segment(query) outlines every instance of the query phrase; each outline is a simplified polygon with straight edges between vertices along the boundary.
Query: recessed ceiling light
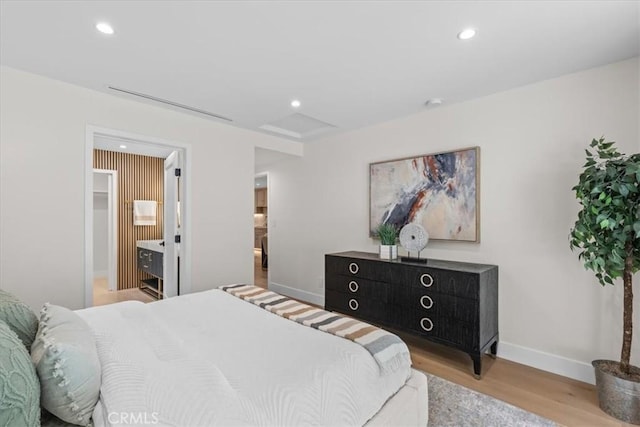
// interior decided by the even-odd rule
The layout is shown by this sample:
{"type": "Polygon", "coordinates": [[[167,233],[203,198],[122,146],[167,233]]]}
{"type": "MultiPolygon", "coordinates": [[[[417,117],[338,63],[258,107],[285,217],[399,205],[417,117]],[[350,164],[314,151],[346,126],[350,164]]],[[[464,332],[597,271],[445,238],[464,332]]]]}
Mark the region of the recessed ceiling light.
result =
{"type": "Polygon", "coordinates": [[[126,149],[128,147],[125,145],[120,145],[119,147],[122,149],[126,149]]]}
{"type": "Polygon", "coordinates": [[[260,183],[256,183],[256,186],[260,186],[261,184],[260,183]]]}
{"type": "Polygon", "coordinates": [[[301,106],[301,102],[299,100],[295,99],[291,101],[291,106],[294,108],[299,108],[301,106]]]}
{"type": "Polygon", "coordinates": [[[109,24],[105,22],[100,22],[96,24],[96,29],[102,33],[105,34],[110,35],[114,34],[114,30],[112,26],[109,24]]]}
{"type": "Polygon", "coordinates": [[[473,38],[476,34],[477,33],[475,29],[471,28],[467,28],[462,31],[457,35],[458,39],[463,40],[467,40],[473,38]]]}
{"type": "Polygon", "coordinates": [[[443,101],[441,98],[432,98],[428,100],[427,100],[425,104],[428,106],[434,106],[441,105],[443,101]]]}

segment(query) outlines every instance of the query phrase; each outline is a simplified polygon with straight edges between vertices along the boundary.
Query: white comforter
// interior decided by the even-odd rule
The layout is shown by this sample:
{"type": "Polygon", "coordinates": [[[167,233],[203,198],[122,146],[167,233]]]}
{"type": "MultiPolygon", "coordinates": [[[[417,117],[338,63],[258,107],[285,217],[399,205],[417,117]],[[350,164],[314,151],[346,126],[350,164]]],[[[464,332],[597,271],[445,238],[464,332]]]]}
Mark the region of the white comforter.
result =
{"type": "Polygon", "coordinates": [[[219,290],[211,290],[149,304],[129,302],[77,311],[95,332],[102,369],[101,397],[94,415],[95,426],[119,424],[148,424],[177,426],[234,425],[275,425],[292,426],[315,425],[362,425],[373,416],[410,376],[409,364],[393,374],[381,376],[377,363],[364,348],[350,341],[289,321],[219,290]]]}

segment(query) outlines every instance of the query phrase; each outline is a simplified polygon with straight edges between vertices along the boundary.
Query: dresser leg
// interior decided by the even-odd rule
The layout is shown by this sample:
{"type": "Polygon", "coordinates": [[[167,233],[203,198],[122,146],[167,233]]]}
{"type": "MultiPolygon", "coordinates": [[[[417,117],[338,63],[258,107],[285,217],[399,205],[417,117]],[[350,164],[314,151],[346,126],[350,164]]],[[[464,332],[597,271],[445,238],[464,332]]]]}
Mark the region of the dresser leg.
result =
{"type": "Polygon", "coordinates": [[[475,354],[470,354],[470,356],[473,362],[474,376],[477,380],[481,379],[481,373],[482,355],[479,353],[473,353],[475,354]]]}
{"type": "Polygon", "coordinates": [[[490,350],[490,356],[495,359],[497,354],[497,351],[498,341],[496,341],[491,345],[490,350]]]}

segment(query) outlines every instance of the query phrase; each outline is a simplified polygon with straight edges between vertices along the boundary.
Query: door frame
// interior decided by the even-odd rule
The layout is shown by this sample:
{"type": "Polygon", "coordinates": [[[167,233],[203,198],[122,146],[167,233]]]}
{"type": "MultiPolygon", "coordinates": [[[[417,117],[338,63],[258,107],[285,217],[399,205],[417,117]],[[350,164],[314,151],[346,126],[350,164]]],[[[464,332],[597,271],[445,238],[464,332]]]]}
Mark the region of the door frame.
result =
{"type": "MultiPolygon", "coordinates": [[[[118,211],[117,207],[118,193],[118,172],[115,170],[99,169],[93,169],[93,173],[106,174],[108,178],[108,209],[108,258],[107,265],[108,291],[115,291],[117,288],[117,264],[118,220],[118,211]]],[[[93,260],[93,255],[91,259],[93,260]]]]}
{"type": "Polygon", "coordinates": [[[190,144],[182,142],[166,140],[161,138],[92,125],[86,125],[85,136],[85,231],[84,272],[85,307],[91,307],[93,303],[93,169],[93,159],[94,141],[96,136],[110,137],[148,145],[155,145],[182,151],[183,170],[182,177],[183,193],[181,193],[181,209],[182,225],[181,230],[182,240],[181,244],[180,271],[181,280],[180,284],[181,294],[190,293],[192,288],[191,267],[191,178],[192,150],[190,144]]]}
{"type": "Polygon", "coordinates": [[[163,229],[164,243],[163,270],[163,298],[167,298],[179,295],[179,283],[178,266],[179,250],[175,249],[179,243],[175,241],[175,236],[179,234],[178,219],[178,202],[178,197],[180,190],[175,172],[179,167],[181,170],[180,151],[176,150],[171,153],[164,161],[163,175],[164,187],[163,191],[164,195],[164,212],[163,229]],[[168,276],[171,280],[166,280],[168,276]]]}

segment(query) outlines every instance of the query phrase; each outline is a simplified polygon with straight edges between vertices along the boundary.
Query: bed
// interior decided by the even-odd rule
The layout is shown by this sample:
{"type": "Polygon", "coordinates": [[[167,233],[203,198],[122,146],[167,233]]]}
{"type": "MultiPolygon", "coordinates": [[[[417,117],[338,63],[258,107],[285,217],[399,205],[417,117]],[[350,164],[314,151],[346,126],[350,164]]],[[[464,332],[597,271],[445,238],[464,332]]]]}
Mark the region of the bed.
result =
{"type": "Polygon", "coordinates": [[[75,311],[88,325],[95,338],[101,373],[99,398],[91,417],[95,427],[128,424],[146,424],[174,426],[239,425],[292,426],[315,425],[338,426],[427,425],[427,387],[425,375],[410,368],[410,362],[394,366],[393,372],[382,372],[381,366],[366,348],[349,340],[298,323],[275,314],[221,290],[216,289],[168,299],[148,304],[132,301],[75,311]]]}

